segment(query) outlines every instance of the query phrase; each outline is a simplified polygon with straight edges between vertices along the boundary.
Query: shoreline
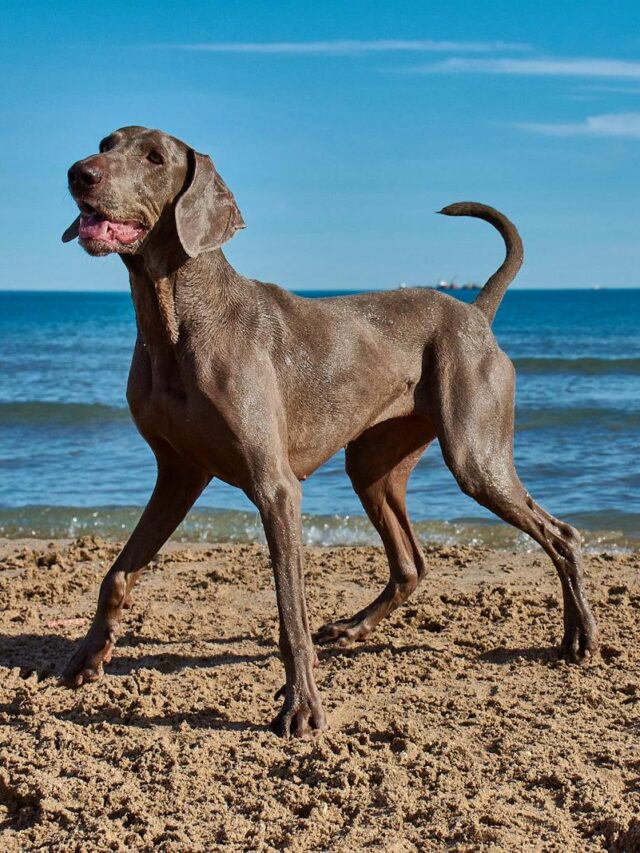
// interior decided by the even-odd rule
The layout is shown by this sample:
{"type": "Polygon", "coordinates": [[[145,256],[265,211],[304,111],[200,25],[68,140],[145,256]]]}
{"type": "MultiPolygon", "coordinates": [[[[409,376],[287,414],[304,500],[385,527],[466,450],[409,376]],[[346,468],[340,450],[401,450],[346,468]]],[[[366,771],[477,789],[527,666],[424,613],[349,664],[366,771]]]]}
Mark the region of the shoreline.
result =
{"type": "MultiPolygon", "coordinates": [[[[84,536],[97,536],[109,541],[126,540],[142,513],[144,507],[93,507],[83,508],[44,506],[10,508],[0,508],[0,538],[8,541],[27,540],[66,540],[84,536]]],[[[539,546],[526,535],[498,519],[462,517],[449,520],[413,520],[413,526],[423,547],[463,545],[491,548],[501,551],[538,552],[539,546]]],[[[196,544],[266,543],[258,511],[235,510],[200,507],[192,510],[169,541],[183,545],[196,544]]],[[[565,519],[580,531],[584,553],[610,552],[622,554],[640,552],[640,521],[635,514],[611,511],[605,514],[611,528],[603,529],[598,526],[603,513],[584,513],[565,519]]],[[[305,547],[380,546],[380,539],[367,517],[359,514],[345,515],[312,515],[303,512],[303,539],[305,547]]]]}

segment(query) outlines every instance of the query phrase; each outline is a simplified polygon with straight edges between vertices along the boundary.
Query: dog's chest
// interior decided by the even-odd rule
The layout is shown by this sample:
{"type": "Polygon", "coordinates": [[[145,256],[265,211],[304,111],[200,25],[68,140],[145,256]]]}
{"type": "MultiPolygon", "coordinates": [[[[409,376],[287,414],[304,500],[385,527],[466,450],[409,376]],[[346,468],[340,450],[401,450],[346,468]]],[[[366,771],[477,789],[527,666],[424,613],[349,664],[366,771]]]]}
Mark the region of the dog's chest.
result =
{"type": "Polygon", "coordinates": [[[163,364],[157,367],[143,346],[134,356],[129,377],[127,397],[132,416],[140,432],[153,449],[158,445],[168,445],[185,461],[214,475],[233,481],[234,434],[225,415],[224,400],[213,402],[197,386],[185,379],[183,373],[174,366],[163,364]]]}

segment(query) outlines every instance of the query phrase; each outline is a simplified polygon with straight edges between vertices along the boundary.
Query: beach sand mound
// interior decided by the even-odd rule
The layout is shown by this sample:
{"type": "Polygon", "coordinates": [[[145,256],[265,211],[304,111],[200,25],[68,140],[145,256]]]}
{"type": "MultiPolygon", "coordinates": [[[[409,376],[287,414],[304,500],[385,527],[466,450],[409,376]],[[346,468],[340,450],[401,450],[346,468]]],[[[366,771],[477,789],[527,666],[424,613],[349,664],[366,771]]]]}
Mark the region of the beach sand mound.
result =
{"type": "MultiPolygon", "coordinates": [[[[443,851],[640,851],[640,592],[638,555],[598,555],[587,558],[588,584],[603,638],[602,655],[579,668],[557,661],[555,650],[562,624],[559,584],[549,561],[538,552],[515,554],[463,547],[428,547],[429,576],[408,604],[353,650],[321,650],[317,677],[331,730],[309,742],[282,742],[266,729],[279,704],[272,699],[283,680],[276,642],[277,613],[266,550],[259,545],[170,546],[142,578],[113,660],[102,680],[75,692],[58,686],[57,675],[92,615],[100,580],[118,548],[91,538],[69,543],[2,542],[0,654],[0,847],[8,853],[38,849],[80,851],[328,850],[443,851]]],[[[350,615],[378,591],[386,576],[384,554],[376,548],[308,549],[307,572],[311,624],[350,615]]]]}

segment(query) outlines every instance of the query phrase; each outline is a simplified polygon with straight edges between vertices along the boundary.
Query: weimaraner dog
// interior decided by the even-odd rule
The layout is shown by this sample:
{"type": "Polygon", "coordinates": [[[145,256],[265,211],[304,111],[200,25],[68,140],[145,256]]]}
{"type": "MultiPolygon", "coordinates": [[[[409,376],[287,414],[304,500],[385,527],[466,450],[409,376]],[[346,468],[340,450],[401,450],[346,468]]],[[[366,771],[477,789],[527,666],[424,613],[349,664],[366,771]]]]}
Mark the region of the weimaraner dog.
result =
{"type": "Polygon", "coordinates": [[[522,264],[522,245],[515,227],[500,212],[469,201],[448,206],[442,214],[479,217],[494,225],[506,241],[506,259],[471,305],[426,288],[319,299],[300,298],[273,285],[245,279],[230,266],[220,248],[244,223],[233,196],[209,158],[166,133],[133,125],[113,132],[100,143],[99,152],[75,163],[68,172],[69,188],[81,211],[62,239],[78,238],[89,255],[120,254],[129,274],[138,330],[126,394],[135,423],[157,459],[157,484],[139,522],[102,584],[95,618],[86,637],[65,668],[64,680],[75,687],[97,678],[111,658],[122,613],[138,575],[180,523],[214,476],[243,490],[261,513],[274,571],[279,617],[279,644],[285,668],[284,704],[271,726],[281,736],[306,736],[327,726],[314,676],[315,654],[305,604],[299,483],[341,448],[346,448],[346,469],[355,490],[384,544],[390,568],[389,582],[373,602],[353,616],[322,627],[315,641],[343,645],[366,638],[380,621],[406,600],[426,573],[425,559],[404,507],[407,480],[426,447],[437,437],[447,464],[464,493],[537,541],[551,558],[559,574],[564,600],[563,654],[574,661],[596,651],[599,636],[584,593],[579,533],[536,505],[519,480],[513,464],[514,368],[491,334],[491,323],[504,293],[522,264]]]}

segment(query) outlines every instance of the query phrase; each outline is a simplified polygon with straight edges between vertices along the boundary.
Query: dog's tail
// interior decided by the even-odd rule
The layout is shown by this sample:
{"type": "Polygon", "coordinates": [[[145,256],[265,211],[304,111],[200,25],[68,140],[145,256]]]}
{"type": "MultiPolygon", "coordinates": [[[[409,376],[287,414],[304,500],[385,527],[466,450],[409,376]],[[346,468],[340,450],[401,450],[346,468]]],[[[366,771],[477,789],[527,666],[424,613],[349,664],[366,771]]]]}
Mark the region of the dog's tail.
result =
{"type": "Polygon", "coordinates": [[[483,204],[472,202],[459,202],[443,208],[439,213],[451,216],[470,216],[482,219],[493,225],[500,233],[504,240],[506,247],[506,256],[504,262],[488,280],[474,302],[475,306],[492,322],[506,290],[517,274],[523,262],[524,252],[522,241],[516,228],[508,218],[494,208],[483,204]]]}

